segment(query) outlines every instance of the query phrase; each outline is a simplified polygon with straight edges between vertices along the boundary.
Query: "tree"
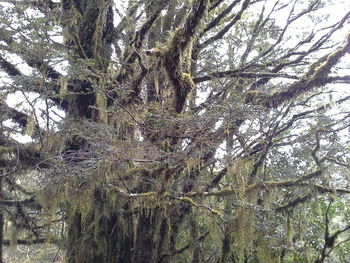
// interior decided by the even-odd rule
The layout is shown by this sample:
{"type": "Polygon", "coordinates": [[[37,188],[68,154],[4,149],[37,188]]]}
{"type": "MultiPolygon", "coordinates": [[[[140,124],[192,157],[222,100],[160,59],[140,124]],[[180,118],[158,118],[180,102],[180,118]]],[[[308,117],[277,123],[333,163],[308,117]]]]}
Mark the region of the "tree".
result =
{"type": "Polygon", "coordinates": [[[349,110],[341,106],[350,100],[349,92],[337,93],[337,86],[350,83],[350,76],[340,74],[350,50],[350,35],[344,36],[349,24],[350,11],[336,20],[321,13],[338,1],[310,1],[192,0],[114,1],[104,0],[21,1],[1,0],[1,47],[0,66],[4,77],[1,90],[1,202],[0,230],[1,245],[53,243],[66,252],[66,261],[70,263],[122,262],[325,262],[327,257],[334,256],[340,260],[347,243],[350,226],[346,223],[349,213],[344,205],[350,192],[347,175],[349,167],[349,110]],[[26,144],[17,135],[25,132],[30,137],[26,144]],[[14,94],[19,98],[15,107],[8,98],[14,94]],[[334,206],[342,216],[335,218],[334,206]]]}

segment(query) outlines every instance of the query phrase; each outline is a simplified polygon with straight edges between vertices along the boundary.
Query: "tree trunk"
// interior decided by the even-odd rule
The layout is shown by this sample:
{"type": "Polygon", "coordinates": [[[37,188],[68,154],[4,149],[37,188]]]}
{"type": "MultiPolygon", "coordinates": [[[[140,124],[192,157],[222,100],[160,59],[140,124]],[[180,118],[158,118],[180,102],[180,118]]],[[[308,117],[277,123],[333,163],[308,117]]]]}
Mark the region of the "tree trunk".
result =
{"type": "MultiPolygon", "coordinates": [[[[3,237],[4,231],[3,233],[4,227],[4,217],[2,209],[0,209],[0,263],[4,262],[3,261],[3,256],[2,252],[3,248],[3,237]]],[[[2,196],[3,178],[3,173],[1,169],[0,170],[0,197],[2,200],[2,196]]]]}
{"type": "MultiPolygon", "coordinates": [[[[74,214],[74,220],[70,225],[68,233],[68,243],[67,262],[72,263],[89,263],[102,262],[106,263],[129,262],[138,263],[167,262],[167,258],[162,258],[162,255],[168,253],[171,241],[175,242],[176,231],[173,234],[173,238],[169,238],[169,226],[168,219],[162,215],[163,211],[159,208],[156,208],[133,213],[127,213],[123,214],[115,212],[107,217],[102,215],[96,211],[89,219],[89,223],[83,223],[81,214],[74,214]]],[[[178,228],[178,223],[173,223],[176,227],[178,228]]]]}

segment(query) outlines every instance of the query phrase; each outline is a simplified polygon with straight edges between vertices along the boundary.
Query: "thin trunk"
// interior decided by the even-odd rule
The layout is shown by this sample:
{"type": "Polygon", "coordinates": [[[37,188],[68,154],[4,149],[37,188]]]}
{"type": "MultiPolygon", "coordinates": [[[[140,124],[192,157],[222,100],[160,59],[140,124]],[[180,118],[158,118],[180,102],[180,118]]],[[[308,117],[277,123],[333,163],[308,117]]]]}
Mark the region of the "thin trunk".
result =
{"type": "MultiPolygon", "coordinates": [[[[4,231],[3,233],[4,223],[4,215],[2,209],[0,209],[0,263],[3,263],[3,257],[2,253],[3,245],[3,237],[4,231]]],[[[3,174],[1,168],[0,171],[0,198],[2,198],[2,194],[3,180],[3,174]]]]}

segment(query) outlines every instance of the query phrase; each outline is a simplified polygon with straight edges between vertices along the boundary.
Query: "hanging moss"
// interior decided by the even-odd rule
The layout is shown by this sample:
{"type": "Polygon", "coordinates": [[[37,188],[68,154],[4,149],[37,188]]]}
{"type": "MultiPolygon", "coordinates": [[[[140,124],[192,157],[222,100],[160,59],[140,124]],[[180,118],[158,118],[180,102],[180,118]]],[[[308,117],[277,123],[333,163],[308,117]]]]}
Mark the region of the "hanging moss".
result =
{"type": "Polygon", "coordinates": [[[9,245],[9,249],[8,253],[10,257],[14,256],[17,250],[17,241],[19,230],[15,223],[11,222],[8,227],[9,229],[9,237],[10,241],[9,245]]]}
{"type": "Polygon", "coordinates": [[[97,91],[96,94],[96,104],[98,109],[99,115],[98,113],[100,121],[105,124],[108,124],[108,118],[107,105],[107,101],[104,93],[97,91]]]}
{"type": "Polygon", "coordinates": [[[35,118],[33,115],[31,115],[27,123],[26,129],[26,133],[28,136],[32,136],[34,135],[35,127],[36,123],[35,118]]]}
{"type": "Polygon", "coordinates": [[[295,235],[295,231],[293,221],[290,215],[287,218],[287,228],[286,226],[288,238],[290,242],[292,242],[295,235]]]}
{"type": "Polygon", "coordinates": [[[67,77],[63,76],[61,76],[60,79],[60,96],[63,97],[67,95],[68,85],[68,81],[67,77]]]}

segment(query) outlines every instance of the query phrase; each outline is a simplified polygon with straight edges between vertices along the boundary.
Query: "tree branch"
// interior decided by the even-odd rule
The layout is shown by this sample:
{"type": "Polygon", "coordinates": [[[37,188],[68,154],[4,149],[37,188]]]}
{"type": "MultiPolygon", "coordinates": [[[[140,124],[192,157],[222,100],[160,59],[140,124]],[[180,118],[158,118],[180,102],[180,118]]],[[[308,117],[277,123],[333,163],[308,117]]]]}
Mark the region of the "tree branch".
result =
{"type": "Polygon", "coordinates": [[[320,59],[310,66],[308,71],[297,81],[290,85],[286,91],[283,91],[276,94],[268,95],[264,95],[259,92],[248,92],[246,96],[246,102],[258,105],[262,105],[268,108],[275,108],[287,101],[298,96],[299,95],[311,90],[314,88],[323,86],[329,83],[329,79],[327,75],[329,74],[331,70],[339,61],[345,54],[350,52],[350,33],[347,37],[346,44],[341,48],[320,58],[320,59]]]}
{"type": "Polygon", "coordinates": [[[239,12],[233,17],[232,21],[228,23],[225,27],[216,34],[203,42],[204,43],[199,44],[199,48],[202,49],[214,42],[220,39],[229,31],[232,26],[236,24],[236,22],[240,20],[243,13],[248,7],[250,3],[250,0],[245,0],[243,3],[241,8],[239,12]]]}
{"type": "Polygon", "coordinates": [[[236,77],[246,78],[250,79],[261,78],[278,78],[295,79],[299,79],[299,77],[283,73],[277,73],[265,72],[267,73],[261,72],[248,72],[242,71],[239,69],[235,70],[231,70],[219,72],[215,72],[209,75],[204,76],[200,77],[197,77],[193,79],[195,83],[199,83],[212,80],[215,79],[221,78],[236,77]]]}
{"type": "Polygon", "coordinates": [[[21,71],[18,69],[16,67],[1,56],[0,57],[0,66],[8,75],[12,77],[21,76],[23,75],[21,71]]]}

